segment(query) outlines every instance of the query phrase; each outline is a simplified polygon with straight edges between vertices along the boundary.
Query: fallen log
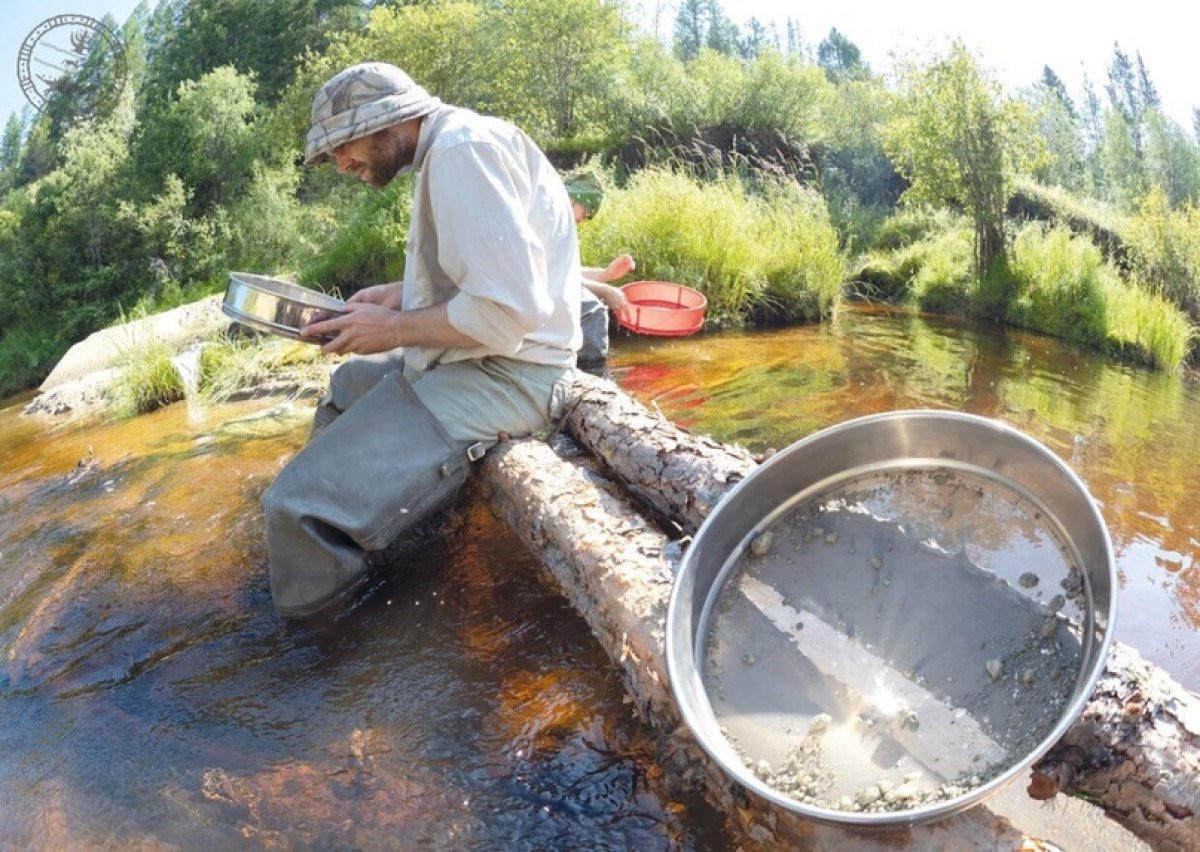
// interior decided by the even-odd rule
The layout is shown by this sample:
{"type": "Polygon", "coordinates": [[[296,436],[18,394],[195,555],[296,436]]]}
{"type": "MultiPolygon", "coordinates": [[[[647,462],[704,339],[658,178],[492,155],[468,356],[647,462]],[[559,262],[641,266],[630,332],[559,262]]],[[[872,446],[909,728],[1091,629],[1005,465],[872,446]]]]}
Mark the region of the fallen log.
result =
{"type": "Polygon", "coordinates": [[[625,498],[615,484],[603,480],[580,459],[566,460],[541,441],[523,441],[500,446],[483,461],[481,485],[492,507],[539,558],[612,658],[640,715],[658,732],[657,752],[672,782],[694,789],[699,788],[726,817],[746,848],[860,849],[931,848],[1020,848],[1025,838],[1004,819],[981,807],[932,825],[864,833],[815,824],[752,797],[710,760],[681,721],[668,685],[663,648],[663,630],[671,583],[683,551],[679,541],[670,539],[625,498]]]}
{"type": "MultiPolygon", "coordinates": [[[[540,442],[521,442],[499,448],[484,462],[482,482],[493,506],[542,561],[615,661],[641,714],[662,733],[661,756],[682,779],[699,786],[751,842],[767,846],[787,844],[833,848],[848,841],[844,830],[810,824],[750,795],[723,775],[682,725],[666,680],[663,631],[670,582],[688,539],[724,494],[755,467],[750,453],[677,428],[605,380],[581,376],[564,427],[602,465],[608,481],[578,458],[564,459],[540,442]]],[[[1093,799],[1107,814],[1158,849],[1200,849],[1200,825],[1195,812],[1200,801],[1200,700],[1127,647],[1116,647],[1092,700],[1063,740],[1038,763],[1029,794],[1042,799],[1061,792],[1093,799]]],[[[1015,830],[985,806],[931,826],[901,830],[914,845],[979,842],[985,845],[1006,844],[1015,830]]],[[[905,842],[892,833],[853,836],[856,848],[905,842]]]]}

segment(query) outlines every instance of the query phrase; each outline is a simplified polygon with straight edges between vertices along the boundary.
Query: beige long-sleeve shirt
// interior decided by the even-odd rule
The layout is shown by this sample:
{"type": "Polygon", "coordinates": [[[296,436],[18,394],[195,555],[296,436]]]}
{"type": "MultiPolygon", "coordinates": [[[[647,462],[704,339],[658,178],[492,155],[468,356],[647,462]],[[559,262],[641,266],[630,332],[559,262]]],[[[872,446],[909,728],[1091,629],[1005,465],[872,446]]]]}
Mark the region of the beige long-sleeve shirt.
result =
{"type": "Polygon", "coordinates": [[[575,226],[567,193],[558,174],[534,142],[512,124],[459,108],[445,106],[424,118],[413,165],[417,175],[406,257],[403,308],[408,310],[446,303],[449,320],[454,328],[480,342],[478,347],[453,348],[405,347],[406,373],[418,374],[439,363],[498,355],[537,363],[572,367],[581,339],[579,317],[581,267],[575,226]]]}

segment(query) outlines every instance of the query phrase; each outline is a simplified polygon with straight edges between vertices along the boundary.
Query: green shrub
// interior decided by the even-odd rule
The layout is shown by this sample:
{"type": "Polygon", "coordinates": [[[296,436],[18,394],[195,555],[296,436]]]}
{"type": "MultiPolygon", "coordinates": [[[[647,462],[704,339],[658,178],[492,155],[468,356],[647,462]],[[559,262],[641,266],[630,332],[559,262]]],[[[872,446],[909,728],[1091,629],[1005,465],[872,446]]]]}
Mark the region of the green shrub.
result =
{"type": "Polygon", "coordinates": [[[910,304],[918,309],[938,313],[966,313],[974,294],[973,263],[973,234],[965,225],[964,219],[945,212],[934,214],[914,210],[892,217],[885,226],[886,236],[880,243],[896,248],[871,251],[862,262],[854,276],[863,297],[910,304]]]}
{"type": "Polygon", "coordinates": [[[48,367],[64,354],[66,347],[59,333],[52,329],[40,329],[25,325],[19,325],[5,330],[0,339],[0,399],[36,385],[48,374],[48,367]]]}
{"type": "Polygon", "coordinates": [[[919,267],[912,279],[910,301],[921,310],[929,313],[966,314],[974,296],[976,281],[973,270],[973,233],[965,228],[953,228],[935,235],[913,247],[915,255],[920,258],[919,267]]]}
{"type": "Polygon", "coordinates": [[[1134,274],[1155,291],[1185,310],[1194,322],[1200,323],[1200,210],[1189,205],[1179,210],[1171,210],[1162,189],[1156,188],[1144,197],[1136,214],[1129,219],[1125,234],[1129,252],[1129,264],[1134,274]]]}
{"type": "Polygon", "coordinates": [[[904,205],[885,220],[880,227],[872,248],[882,251],[890,251],[901,249],[953,228],[967,227],[966,220],[960,215],[956,214],[945,208],[931,208],[924,206],[904,205]]]}
{"type": "Polygon", "coordinates": [[[345,299],[362,287],[399,279],[403,273],[408,223],[411,210],[411,179],[401,178],[394,181],[381,191],[359,186],[347,186],[334,190],[324,202],[309,206],[304,227],[308,233],[325,235],[324,239],[314,239],[315,245],[310,259],[300,272],[300,281],[328,292],[338,292],[345,299]]]}
{"type": "Polygon", "coordinates": [[[653,167],[636,173],[625,187],[610,191],[597,217],[580,227],[581,249],[585,265],[603,265],[616,254],[629,251],[638,262],[638,278],[673,281],[704,291],[709,303],[707,316],[717,325],[819,318],[831,314],[845,274],[845,261],[821,197],[791,181],[762,178],[756,181],[757,191],[751,192],[739,178],[727,176],[707,183],[665,167],[653,167]]]}

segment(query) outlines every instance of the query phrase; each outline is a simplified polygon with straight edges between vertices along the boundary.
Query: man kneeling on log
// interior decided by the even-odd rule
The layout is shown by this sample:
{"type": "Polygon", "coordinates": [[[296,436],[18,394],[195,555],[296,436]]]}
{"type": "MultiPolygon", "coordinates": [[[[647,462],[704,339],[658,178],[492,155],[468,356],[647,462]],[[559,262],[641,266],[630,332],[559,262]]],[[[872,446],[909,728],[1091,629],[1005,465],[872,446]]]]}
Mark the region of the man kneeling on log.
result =
{"type": "Polygon", "coordinates": [[[507,122],[441,103],[394,65],[366,62],[338,73],[315,95],[304,163],[333,160],[340,173],[351,172],[378,190],[409,169],[416,173],[403,282],[366,287],[349,298],[344,315],[308,324],[301,334],[326,339],[323,352],[356,354],[337,369],[315,415],[311,441],[284,469],[263,497],[272,593],[277,609],[290,616],[310,613],[345,595],[366,574],[368,552],[381,550],[412,525],[449,504],[474,461],[504,433],[517,436],[539,431],[561,414],[580,343],[580,260],[572,209],[564,184],[541,150],[522,131],[507,122]]]}

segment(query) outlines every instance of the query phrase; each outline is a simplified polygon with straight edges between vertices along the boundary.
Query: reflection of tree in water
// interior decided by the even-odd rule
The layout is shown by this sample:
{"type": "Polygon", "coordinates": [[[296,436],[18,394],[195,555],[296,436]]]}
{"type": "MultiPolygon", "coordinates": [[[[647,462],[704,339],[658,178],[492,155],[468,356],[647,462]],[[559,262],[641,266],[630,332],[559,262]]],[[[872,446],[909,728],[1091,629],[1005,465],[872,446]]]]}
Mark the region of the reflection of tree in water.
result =
{"type": "MultiPolygon", "coordinates": [[[[1186,569],[1200,562],[1200,521],[1195,510],[1200,484],[1200,388],[1195,377],[1155,373],[1084,352],[1055,339],[1015,330],[994,329],[952,319],[926,318],[882,308],[849,307],[830,324],[768,332],[720,334],[673,342],[667,347],[614,347],[616,379],[647,403],[655,399],[666,415],[690,428],[756,449],[783,447],[819,429],[865,414],[915,407],[948,408],[1001,419],[1047,446],[1076,472],[1099,503],[1118,557],[1126,558],[1134,542],[1150,543],[1186,569]],[[626,382],[621,368],[625,363],[653,377],[626,382]]],[[[1186,618],[1200,627],[1192,602],[1198,592],[1200,571],[1187,570],[1167,584],[1188,608],[1186,618]]],[[[1170,570],[1151,561],[1133,568],[1154,576],[1170,570]]]]}

